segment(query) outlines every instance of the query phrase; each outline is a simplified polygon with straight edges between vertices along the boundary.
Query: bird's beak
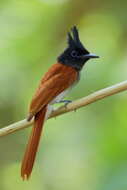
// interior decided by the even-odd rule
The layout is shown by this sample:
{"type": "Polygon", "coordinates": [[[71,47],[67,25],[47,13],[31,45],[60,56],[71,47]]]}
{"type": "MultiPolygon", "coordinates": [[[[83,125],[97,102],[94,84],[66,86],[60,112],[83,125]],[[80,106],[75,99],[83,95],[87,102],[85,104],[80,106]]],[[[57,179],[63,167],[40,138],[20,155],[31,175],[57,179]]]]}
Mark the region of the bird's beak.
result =
{"type": "Polygon", "coordinates": [[[80,57],[85,58],[98,58],[100,57],[94,54],[90,54],[92,53],[84,55],[83,55],[80,57]]]}

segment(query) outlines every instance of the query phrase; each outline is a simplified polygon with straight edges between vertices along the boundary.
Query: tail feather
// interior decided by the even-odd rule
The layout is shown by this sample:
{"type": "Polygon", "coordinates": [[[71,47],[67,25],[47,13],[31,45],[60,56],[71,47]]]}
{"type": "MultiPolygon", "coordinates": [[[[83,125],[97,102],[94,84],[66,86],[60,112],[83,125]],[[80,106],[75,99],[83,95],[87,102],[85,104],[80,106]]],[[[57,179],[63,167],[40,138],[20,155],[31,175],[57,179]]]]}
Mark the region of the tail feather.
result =
{"type": "Polygon", "coordinates": [[[47,106],[44,107],[44,108],[35,115],[34,124],[30,138],[28,143],[24,157],[22,162],[21,171],[21,175],[23,179],[23,180],[28,179],[29,179],[30,175],[31,174],[35,159],[39,143],[43,126],[45,119],[47,108],[47,106]]]}

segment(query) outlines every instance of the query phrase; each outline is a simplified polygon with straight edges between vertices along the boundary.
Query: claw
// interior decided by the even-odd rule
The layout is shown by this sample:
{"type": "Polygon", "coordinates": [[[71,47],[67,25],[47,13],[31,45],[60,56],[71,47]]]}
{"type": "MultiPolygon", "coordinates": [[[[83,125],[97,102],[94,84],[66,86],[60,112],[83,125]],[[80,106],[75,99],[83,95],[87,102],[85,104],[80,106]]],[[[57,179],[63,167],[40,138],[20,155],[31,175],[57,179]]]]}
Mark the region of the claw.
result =
{"type": "Polygon", "coordinates": [[[67,108],[67,105],[73,101],[70,100],[62,100],[62,103],[66,103],[64,105],[65,108],[67,108]]]}
{"type": "Polygon", "coordinates": [[[62,100],[58,103],[63,103],[67,104],[73,102],[70,100],[62,100]]]}

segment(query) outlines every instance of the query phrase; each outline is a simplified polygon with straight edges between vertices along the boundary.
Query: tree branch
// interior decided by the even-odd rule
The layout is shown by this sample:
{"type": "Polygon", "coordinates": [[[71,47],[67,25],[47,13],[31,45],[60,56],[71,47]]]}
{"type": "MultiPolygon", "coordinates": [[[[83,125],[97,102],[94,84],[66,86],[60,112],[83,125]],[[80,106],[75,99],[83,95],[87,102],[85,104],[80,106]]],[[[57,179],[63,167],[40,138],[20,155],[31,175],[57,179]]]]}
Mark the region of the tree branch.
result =
{"type": "MultiPolygon", "coordinates": [[[[52,112],[49,118],[55,117],[63,114],[68,112],[76,110],[87,105],[95,102],[106,97],[116,94],[123,91],[127,90],[127,80],[122,82],[109,87],[103,89],[95,92],[85,97],[68,104],[65,108],[65,106],[62,106],[52,112]]],[[[33,121],[27,122],[25,118],[24,120],[14,123],[1,129],[0,130],[0,136],[4,136],[12,133],[25,128],[30,127],[28,126],[32,125],[33,121]]]]}

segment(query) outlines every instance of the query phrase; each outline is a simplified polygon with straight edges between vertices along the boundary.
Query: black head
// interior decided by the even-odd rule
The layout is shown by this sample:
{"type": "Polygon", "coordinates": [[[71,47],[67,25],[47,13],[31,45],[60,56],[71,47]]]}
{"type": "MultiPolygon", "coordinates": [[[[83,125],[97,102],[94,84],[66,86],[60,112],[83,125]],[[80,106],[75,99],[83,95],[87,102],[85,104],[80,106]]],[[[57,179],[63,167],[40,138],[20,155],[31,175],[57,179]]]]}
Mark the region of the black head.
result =
{"type": "Polygon", "coordinates": [[[84,47],[79,38],[79,34],[77,29],[76,26],[74,26],[71,31],[72,31],[72,36],[70,32],[68,34],[68,46],[62,54],[58,57],[58,61],[63,64],[70,66],[71,66],[77,70],[81,70],[83,66],[86,62],[87,61],[91,58],[98,58],[100,57],[93,54],[89,54],[91,53],[84,47]]]}

